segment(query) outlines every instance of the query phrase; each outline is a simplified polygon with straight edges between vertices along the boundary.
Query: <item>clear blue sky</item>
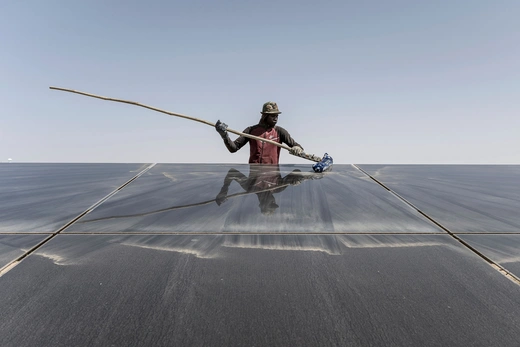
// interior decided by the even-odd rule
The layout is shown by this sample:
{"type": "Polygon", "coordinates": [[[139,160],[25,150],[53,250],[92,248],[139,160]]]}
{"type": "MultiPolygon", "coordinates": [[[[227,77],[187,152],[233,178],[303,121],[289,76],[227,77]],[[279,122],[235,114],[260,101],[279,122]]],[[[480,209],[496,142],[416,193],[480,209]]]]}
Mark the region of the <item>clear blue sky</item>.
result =
{"type": "MultiPolygon", "coordinates": [[[[419,1],[415,0],[329,1],[111,1],[3,0],[0,5],[0,161],[35,162],[158,162],[247,163],[248,147],[231,155],[212,127],[132,106],[49,90],[49,86],[69,88],[142,103],[215,122],[220,119],[238,131],[258,122],[263,102],[276,100],[282,112],[279,122],[310,154],[330,153],[337,163],[436,163],[520,163],[520,0],[419,1]]],[[[309,163],[283,152],[281,163],[309,163]]]]}

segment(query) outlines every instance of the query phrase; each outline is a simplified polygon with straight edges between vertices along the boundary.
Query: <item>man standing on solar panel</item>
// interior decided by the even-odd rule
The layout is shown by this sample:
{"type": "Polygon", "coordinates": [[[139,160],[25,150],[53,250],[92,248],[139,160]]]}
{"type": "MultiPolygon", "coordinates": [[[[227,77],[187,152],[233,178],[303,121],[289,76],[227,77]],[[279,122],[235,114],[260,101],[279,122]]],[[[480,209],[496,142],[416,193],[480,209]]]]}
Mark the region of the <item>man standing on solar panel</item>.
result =
{"type": "MultiPolygon", "coordinates": [[[[242,132],[267,139],[273,141],[287,144],[290,148],[290,153],[296,155],[303,152],[303,148],[296,142],[284,128],[276,126],[280,112],[276,103],[268,100],[263,106],[259,123],[248,127],[242,132]]],[[[229,137],[227,131],[227,125],[218,120],[215,126],[217,131],[221,136],[226,146],[231,153],[236,152],[249,142],[250,146],[250,151],[249,164],[279,164],[280,148],[272,144],[252,139],[242,136],[233,141],[229,137]]]]}

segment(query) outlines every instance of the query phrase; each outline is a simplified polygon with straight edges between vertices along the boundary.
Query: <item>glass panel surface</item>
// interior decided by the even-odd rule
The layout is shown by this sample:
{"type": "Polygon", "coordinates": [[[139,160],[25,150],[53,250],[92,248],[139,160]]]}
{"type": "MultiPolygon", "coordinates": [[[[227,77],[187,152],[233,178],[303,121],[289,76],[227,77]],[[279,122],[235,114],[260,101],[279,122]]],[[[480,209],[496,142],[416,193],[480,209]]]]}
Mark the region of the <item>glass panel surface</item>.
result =
{"type": "Polygon", "coordinates": [[[444,232],[413,209],[382,188],[358,170],[349,165],[335,165],[333,171],[323,174],[313,173],[309,166],[295,165],[268,166],[264,165],[236,165],[165,164],[158,165],[70,227],[64,232],[108,232],[157,233],[180,232],[242,233],[246,232],[285,233],[303,232],[324,233],[373,233],[444,232]]]}
{"type": "Polygon", "coordinates": [[[499,264],[518,277],[520,277],[520,234],[512,234],[510,235],[459,235],[459,237],[467,242],[492,260],[499,264]]]}
{"type": "Polygon", "coordinates": [[[0,235],[0,268],[1,268],[24,254],[39,243],[39,242],[44,240],[49,235],[0,235]]]}
{"type": "Polygon", "coordinates": [[[458,346],[517,346],[520,333],[520,287],[507,279],[448,235],[248,235],[59,235],[0,278],[0,335],[4,344],[16,346],[39,345],[103,345],[189,346],[194,345],[265,345],[458,346]]]}
{"type": "Polygon", "coordinates": [[[520,165],[358,165],[364,170],[406,199],[435,220],[453,232],[520,232],[520,165]]]}
{"type": "Polygon", "coordinates": [[[9,233],[28,232],[54,232],[108,194],[147,167],[149,165],[137,164],[27,164],[12,163],[10,164],[0,164],[0,232],[9,233]]]}

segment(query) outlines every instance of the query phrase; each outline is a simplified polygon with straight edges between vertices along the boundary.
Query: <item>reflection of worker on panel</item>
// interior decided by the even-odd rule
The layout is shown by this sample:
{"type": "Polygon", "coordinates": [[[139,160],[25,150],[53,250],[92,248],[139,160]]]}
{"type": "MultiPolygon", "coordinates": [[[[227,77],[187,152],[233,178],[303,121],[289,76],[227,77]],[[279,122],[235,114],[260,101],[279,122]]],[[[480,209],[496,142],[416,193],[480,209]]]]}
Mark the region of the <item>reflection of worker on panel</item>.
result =
{"type": "Polygon", "coordinates": [[[281,192],[289,185],[297,185],[307,179],[312,179],[321,178],[321,175],[311,174],[304,174],[299,170],[294,170],[286,176],[282,178],[278,165],[253,165],[250,165],[249,178],[239,171],[233,168],[229,170],[224,180],[224,184],[216,198],[216,202],[219,206],[227,200],[227,195],[229,187],[232,181],[236,181],[247,193],[255,193],[259,200],[259,206],[263,214],[270,215],[279,207],[276,203],[275,198],[273,194],[281,192]]]}

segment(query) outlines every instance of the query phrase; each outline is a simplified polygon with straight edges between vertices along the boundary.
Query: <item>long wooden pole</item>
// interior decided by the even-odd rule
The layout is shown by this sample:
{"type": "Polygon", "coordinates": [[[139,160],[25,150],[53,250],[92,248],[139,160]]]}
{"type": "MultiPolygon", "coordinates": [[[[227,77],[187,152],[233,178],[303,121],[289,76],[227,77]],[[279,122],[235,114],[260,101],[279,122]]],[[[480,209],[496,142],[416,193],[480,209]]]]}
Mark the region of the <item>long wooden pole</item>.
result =
{"type": "MultiPolygon", "coordinates": [[[[49,89],[55,90],[69,92],[104,100],[117,102],[129,104],[145,108],[162,113],[172,116],[179,117],[199,122],[210,126],[215,127],[215,124],[205,120],[193,117],[178,113],[171,112],[136,102],[132,101],[106,97],[89,93],[63,88],[50,86],[49,89]]],[[[269,143],[287,150],[290,150],[290,147],[280,143],[260,137],[249,134],[244,133],[228,128],[227,131],[238,135],[257,140],[269,143]]],[[[321,158],[311,154],[303,153],[300,155],[295,155],[307,159],[312,161],[320,162],[321,158]]]]}

